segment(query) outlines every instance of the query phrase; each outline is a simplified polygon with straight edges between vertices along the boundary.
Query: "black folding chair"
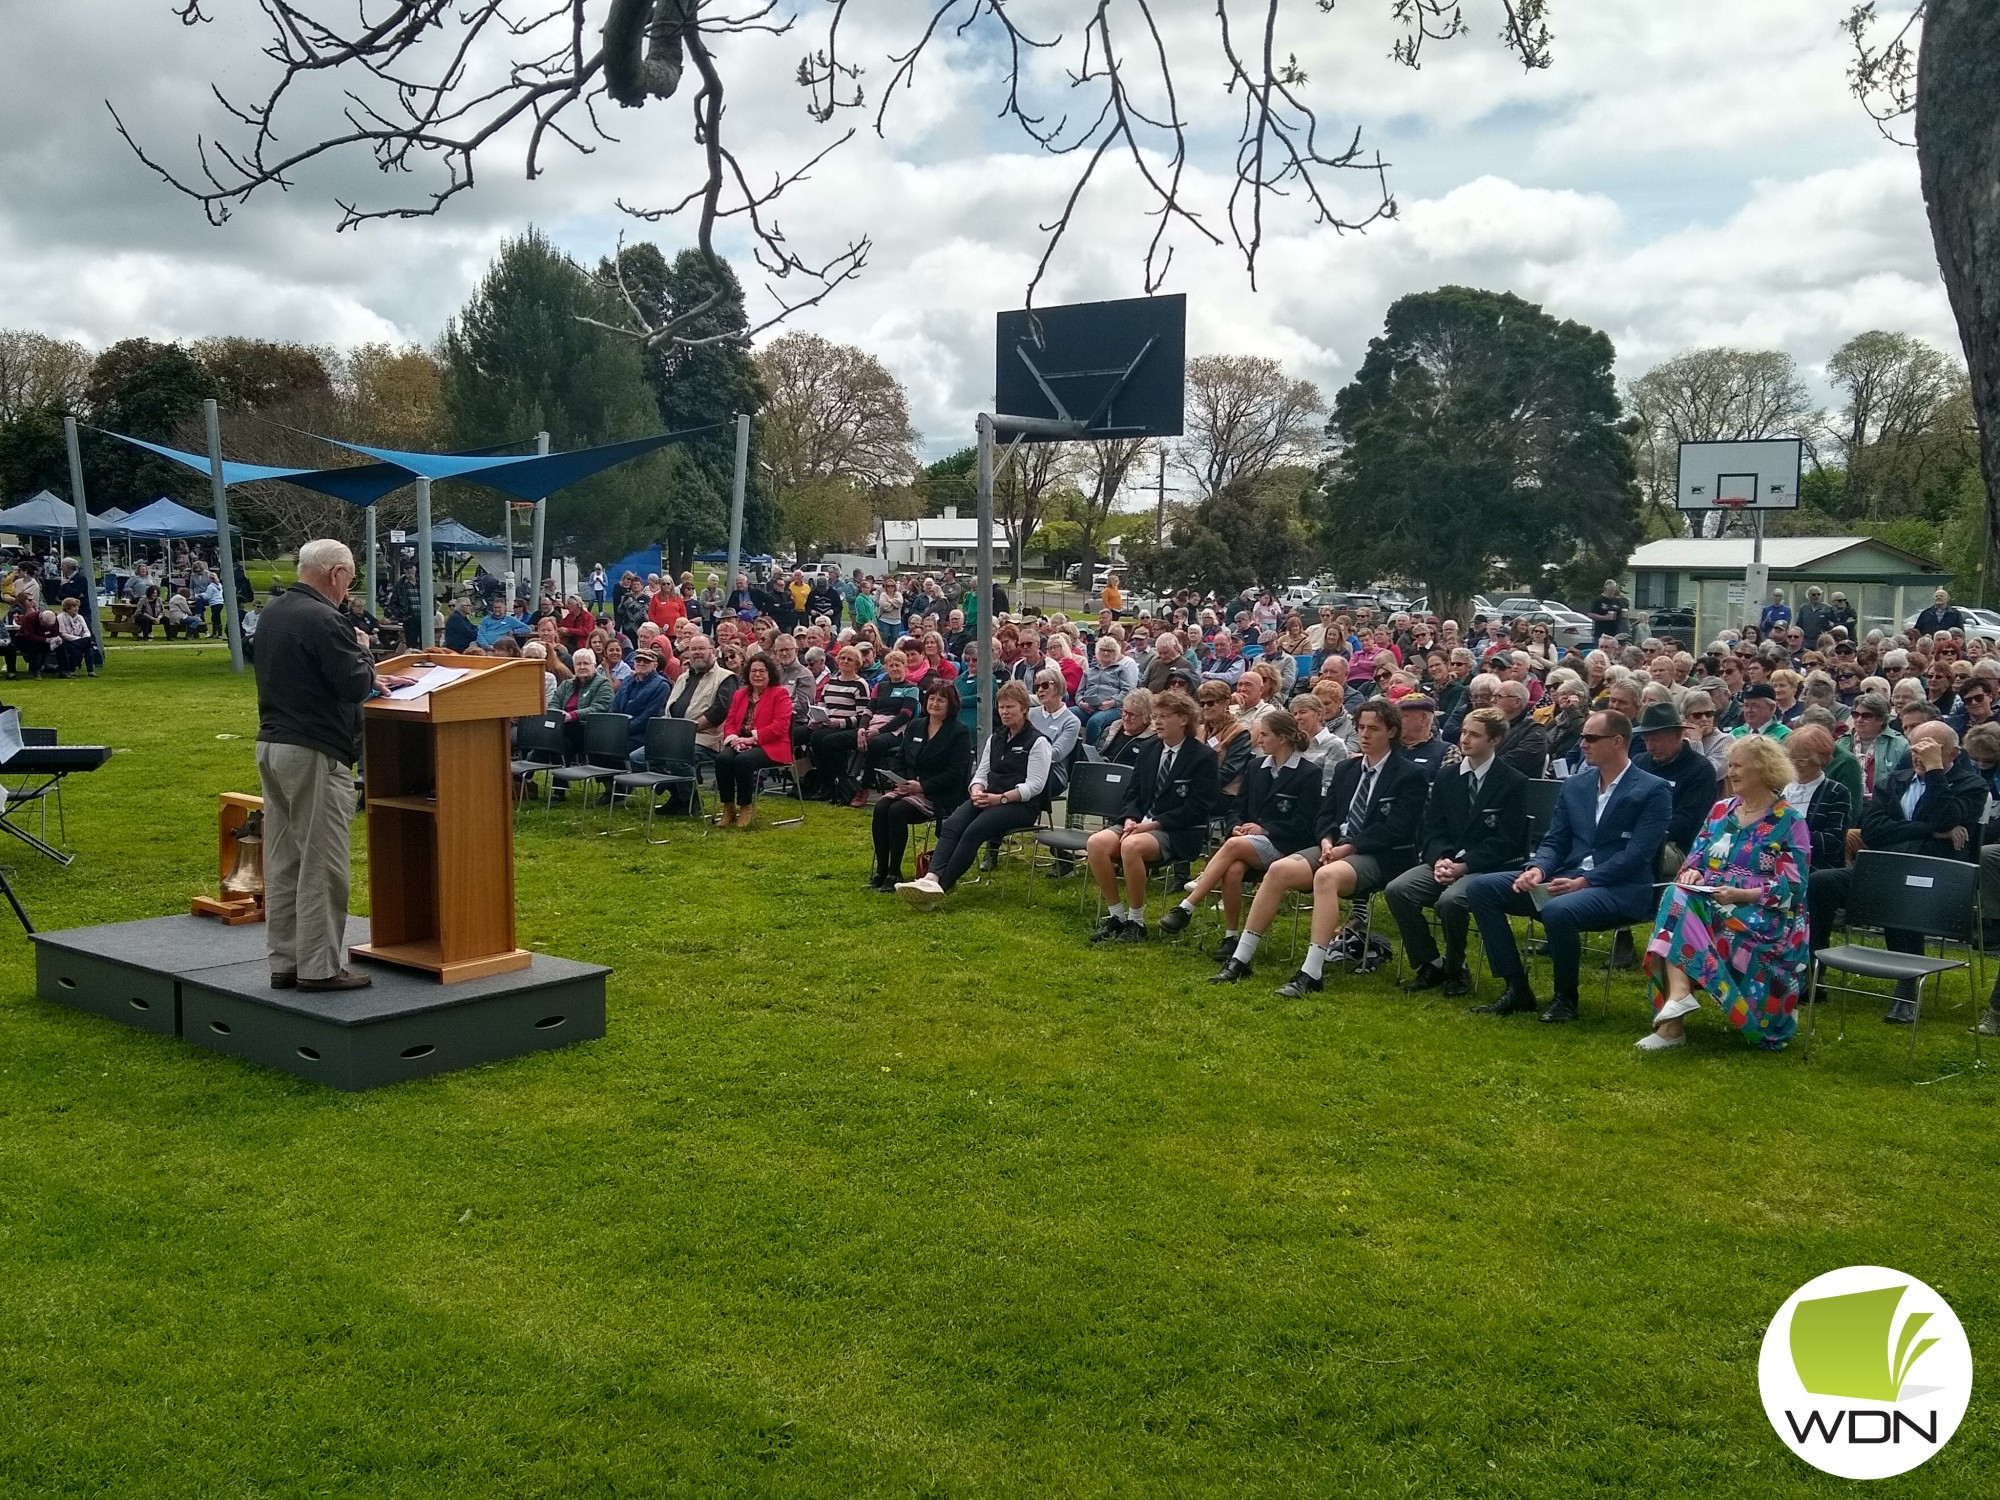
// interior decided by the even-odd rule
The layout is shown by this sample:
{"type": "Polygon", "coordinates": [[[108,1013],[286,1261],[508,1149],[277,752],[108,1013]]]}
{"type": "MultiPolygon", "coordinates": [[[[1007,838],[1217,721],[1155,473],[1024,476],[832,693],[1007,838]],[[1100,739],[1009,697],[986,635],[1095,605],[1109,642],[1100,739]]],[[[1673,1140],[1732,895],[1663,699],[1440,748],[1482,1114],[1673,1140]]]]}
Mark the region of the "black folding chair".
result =
{"type": "MultiPolygon", "coordinates": [[[[1095,831],[1121,817],[1126,793],[1136,772],[1129,765],[1085,760],[1072,763],[1067,791],[1063,826],[1035,829],[1029,864],[1031,876],[1038,867],[1040,850],[1047,849],[1052,855],[1051,865],[1065,856],[1073,863],[1083,858],[1088,840],[1095,831]],[[1095,819],[1097,827],[1085,827],[1086,819],[1095,819]]],[[[1032,902],[1033,885],[1028,888],[1032,902]]]]}
{"type": "MultiPolygon", "coordinates": [[[[1921,1017],[1925,982],[1942,974],[1971,967],[1971,963],[1942,956],[1945,944],[1963,945],[1971,959],[1979,957],[1978,865],[1967,861],[1863,849],[1855,858],[1845,911],[1849,925],[1908,931],[1939,945],[1939,957],[1845,943],[1815,952],[1810,970],[1805,1055],[1809,1060],[1816,1023],[1816,1000],[1824,969],[1860,977],[1914,983],[1915,1010],[1906,1051],[1906,1069],[1914,1070],[1916,1034],[1921,1017]]],[[[1880,998],[1880,991],[1859,986],[1827,984],[1826,989],[1880,998]]],[[[1984,987],[1983,957],[1974,978],[1975,991],[1984,987]]],[[[1842,998],[1839,1038],[1845,1038],[1846,1004],[1842,998]]]]}
{"type": "Polygon", "coordinates": [[[796,756],[788,763],[770,763],[757,771],[757,784],[760,792],[769,778],[778,777],[787,785],[798,806],[798,816],[772,820],[770,827],[800,826],[804,823],[806,802],[803,790],[804,763],[796,756]]]}
{"type": "Polygon", "coordinates": [[[581,717],[583,758],[578,764],[555,767],[547,770],[548,788],[545,814],[552,809],[555,790],[559,787],[565,790],[575,785],[604,787],[609,800],[611,783],[619,775],[629,770],[630,714],[594,713],[581,717]]]}
{"type": "Polygon", "coordinates": [[[696,725],[690,720],[656,716],[645,723],[645,770],[617,775],[612,782],[613,803],[622,791],[628,799],[635,791],[648,793],[645,833],[648,844],[665,844],[670,841],[651,837],[660,791],[664,788],[686,787],[691,812],[706,834],[698,779],[695,773],[696,725]]]}
{"type": "Polygon", "coordinates": [[[567,760],[568,744],[565,718],[559,714],[549,714],[534,718],[525,718],[516,722],[513,731],[514,756],[509,765],[515,782],[517,801],[523,801],[532,788],[535,777],[563,765],[567,760]]]}

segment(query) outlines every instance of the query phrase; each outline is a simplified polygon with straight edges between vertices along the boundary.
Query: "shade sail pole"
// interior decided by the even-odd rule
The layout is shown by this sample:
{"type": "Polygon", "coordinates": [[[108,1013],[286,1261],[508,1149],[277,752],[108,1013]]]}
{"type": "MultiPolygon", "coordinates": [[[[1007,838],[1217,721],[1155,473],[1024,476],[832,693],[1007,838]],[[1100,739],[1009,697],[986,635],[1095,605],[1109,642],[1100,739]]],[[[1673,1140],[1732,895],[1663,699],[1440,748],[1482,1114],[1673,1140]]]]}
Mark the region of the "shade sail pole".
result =
{"type": "MultiPolygon", "coordinates": [[[[530,600],[532,609],[539,610],[541,603],[541,587],[544,576],[547,503],[547,496],[535,500],[532,514],[530,600]]],[[[545,431],[536,433],[536,453],[545,457],[550,451],[550,434],[545,431]]]]}
{"type": "Polygon", "coordinates": [[[101,651],[102,637],[94,571],[94,561],[77,426],[74,416],[64,416],[64,428],[78,537],[79,561],[83,573],[85,593],[83,607],[94,641],[101,651]]]}
{"type": "Polygon", "coordinates": [[[365,570],[369,613],[373,614],[382,607],[379,588],[377,526],[378,514],[376,506],[372,504],[364,508],[366,533],[365,570]]]}
{"type": "Polygon", "coordinates": [[[217,551],[224,600],[226,628],[233,671],[241,674],[244,668],[240,613],[235,580],[235,567],[220,439],[218,404],[213,398],[204,401],[204,415],[208,448],[213,506],[218,538],[217,551]]]}
{"type": "Polygon", "coordinates": [[[416,521],[420,600],[420,640],[425,651],[436,646],[435,612],[435,593],[432,533],[431,480],[420,476],[416,482],[416,521]]]}
{"type": "Polygon", "coordinates": [[[739,413],[736,418],[735,466],[732,486],[727,558],[727,576],[724,582],[724,596],[726,601],[734,588],[739,568],[747,482],[747,471],[751,418],[748,413],[739,413]]]}

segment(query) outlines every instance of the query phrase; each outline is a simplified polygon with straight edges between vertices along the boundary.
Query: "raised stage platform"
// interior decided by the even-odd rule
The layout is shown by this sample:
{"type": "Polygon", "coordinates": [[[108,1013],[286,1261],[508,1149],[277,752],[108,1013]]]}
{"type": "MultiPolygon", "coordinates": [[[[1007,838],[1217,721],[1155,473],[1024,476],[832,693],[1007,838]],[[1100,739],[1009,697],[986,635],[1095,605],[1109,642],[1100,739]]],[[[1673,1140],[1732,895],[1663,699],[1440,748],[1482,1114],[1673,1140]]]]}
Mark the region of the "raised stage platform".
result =
{"type": "MultiPolygon", "coordinates": [[[[607,968],[537,953],[527,968],[443,986],[427,974],[385,964],[357,962],[375,981],[368,989],[329,993],[272,990],[269,983],[263,924],[230,925],[186,915],[34,934],[40,997],[353,1092],[604,1036],[607,968]]],[[[368,920],[349,916],[347,938],[351,947],[369,941],[368,920]]]]}

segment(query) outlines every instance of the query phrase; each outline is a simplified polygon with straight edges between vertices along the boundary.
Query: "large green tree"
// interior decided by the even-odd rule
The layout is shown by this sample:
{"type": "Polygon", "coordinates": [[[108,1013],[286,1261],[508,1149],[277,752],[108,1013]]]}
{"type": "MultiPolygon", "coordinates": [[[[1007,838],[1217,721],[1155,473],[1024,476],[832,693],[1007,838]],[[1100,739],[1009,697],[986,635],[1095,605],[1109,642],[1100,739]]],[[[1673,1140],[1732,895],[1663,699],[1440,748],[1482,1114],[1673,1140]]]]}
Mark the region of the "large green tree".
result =
{"type": "MultiPolygon", "coordinates": [[[[86,401],[95,424],[116,433],[162,443],[186,442],[189,430],[198,431],[203,401],[222,395],[209,371],[181,345],[136,338],[113,343],[94,360],[86,389],[86,401]]],[[[86,486],[93,509],[114,505],[129,510],[166,495],[205,507],[206,481],[178,466],[121,443],[96,438],[85,442],[86,486]]]]}
{"type": "MultiPolygon", "coordinates": [[[[1126,558],[1135,580],[1160,592],[1191,586],[1226,596],[1256,582],[1275,584],[1305,570],[1314,546],[1301,501],[1315,477],[1312,470],[1298,466],[1283,466],[1231,482],[1195,504],[1177,508],[1162,545],[1145,536],[1127,541],[1126,558]]],[[[1140,518],[1150,532],[1150,518],[1140,518]]]]}
{"type": "MultiPolygon", "coordinates": [[[[673,327],[676,336],[644,345],[643,374],[667,431],[713,426],[715,430],[683,445],[663,465],[662,482],[648,490],[635,519],[658,535],[674,573],[690,569],[695,551],[725,543],[735,455],[734,415],[761,409],[766,395],[751,355],[742,287],[729,263],[692,248],[681,251],[670,264],[656,245],[640,242],[599,263],[598,280],[632,302],[641,325],[650,328],[673,327]]],[[[760,474],[761,424],[753,423],[744,520],[746,551],[767,550],[775,529],[775,511],[760,474]]]]}
{"type": "Polygon", "coordinates": [[[1388,309],[1383,336],[1372,341],[1357,376],[1336,398],[1328,433],[1334,447],[1319,505],[1329,550],[1343,576],[1398,576],[1426,581],[1434,605],[1455,610],[1500,572],[1520,581],[1572,589],[1623,567],[1638,533],[1638,496],[1613,373],[1614,349],[1606,334],[1556,317],[1513,295],[1460,287],[1402,297],[1388,309]]]}
{"type": "MultiPolygon", "coordinates": [[[[640,436],[657,429],[656,404],[644,381],[639,343],[581,320],[618,316],[614,295],[532,228],[525,235],[504,245],[469,302],[447,327],[440,344],[442,417],[449,440],[462,447],[529,441],[538,430],[549,431],[552,447],[560,450],[640,436]]],[[[580,563],[618,555],[632,539],[635,516],[663,477],[664,462],[657,458],[628,463],[555,494],[549,500],[550,537],[572,539],[580,563]]],[[[501,498],[490,491],[452,485],[448,504],[468,525],[499,529],[501,498]]]]}

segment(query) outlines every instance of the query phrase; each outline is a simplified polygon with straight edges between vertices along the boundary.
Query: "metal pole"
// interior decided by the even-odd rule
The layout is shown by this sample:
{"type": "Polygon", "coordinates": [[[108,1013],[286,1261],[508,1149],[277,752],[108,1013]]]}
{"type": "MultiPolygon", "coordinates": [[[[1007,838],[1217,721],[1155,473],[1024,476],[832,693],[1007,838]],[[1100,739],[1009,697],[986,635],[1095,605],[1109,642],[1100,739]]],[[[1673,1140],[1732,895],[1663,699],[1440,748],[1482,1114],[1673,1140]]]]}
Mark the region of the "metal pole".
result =
{"type": "Polygon", "coordinates": [[[506,550],[506,562],[503,580],[504,588],[505,614],[512,615],[515,597],[515,563],[513,541],[512,499],[503,500],[503,534],[506,550]]]}
{"type": "Polygon", "coordinates": [[[217,529],[218,564],[224,594],[225,619],[233,671],[241,674],[244,669],[240,616],[235,580],[235,569],[220,441],[218,404],[213,398],[203,401],[209,456],[213,508],[217,529]]]}
{"type": "Polygon", "coordinates": [[[420,641],[423,649],[430,650],[436,646],[435,613],[435,591],[432,530],[431,482],[428,478],[419,477],[417,481],[416,522],[420,601],[420,641]]]}
{"type": "Polygon", "coordinates": [[[85,591],[83,609],[92,633],[93,640],[101,651],[102,645],[101,625],[99,620],[91,536],[77,427],[74,417],[65,415],[64,427],[78,537],[79,561],[83,574],[85,591]]]}
{"type": "Polygon", "coordinates": [[[992,417],[982,412],[977,419],[977,493],[978,521],[977,540],[979,657],[973,689],[977,694],[977,740],[974,757],[988,745],[994,724],[994,700],[993,539],[994,423],[992,417]]]}
{"type": "Polygon", "coordinates": [[[367,533],[365,557],[366,579],[369,612],[373,613],[382,607],[379,589],[377,533],[377,509],[373,504],[363,508],[367,533]]]}
{"type": "Polygon", "coordinates": [[[731,495],[731,502],[724,595],[726,600],[734,587],[740,563],[741,541],[745,504],[751,417],[748,413],[739,413],[737,417],[735,463],[731,495]]]}
{"type": "Polygon", "coordinates": [[[1163,547],[1165,491],[1166,449],[1163,444],[1159,450],[1158,493],[1156,513],[1156,547],[1163,547]]]}
{"type": "MultiPolygon", "coordinates": [[[[531,540],[531,607],[540,609],[542,583],[544,576],[547,499],[545,495],[533,503],[531,540]]],[[[550,448],[550,435],[545,431],[536,434],[536,450],[538,455],[546,456],[550,448]]]]}

